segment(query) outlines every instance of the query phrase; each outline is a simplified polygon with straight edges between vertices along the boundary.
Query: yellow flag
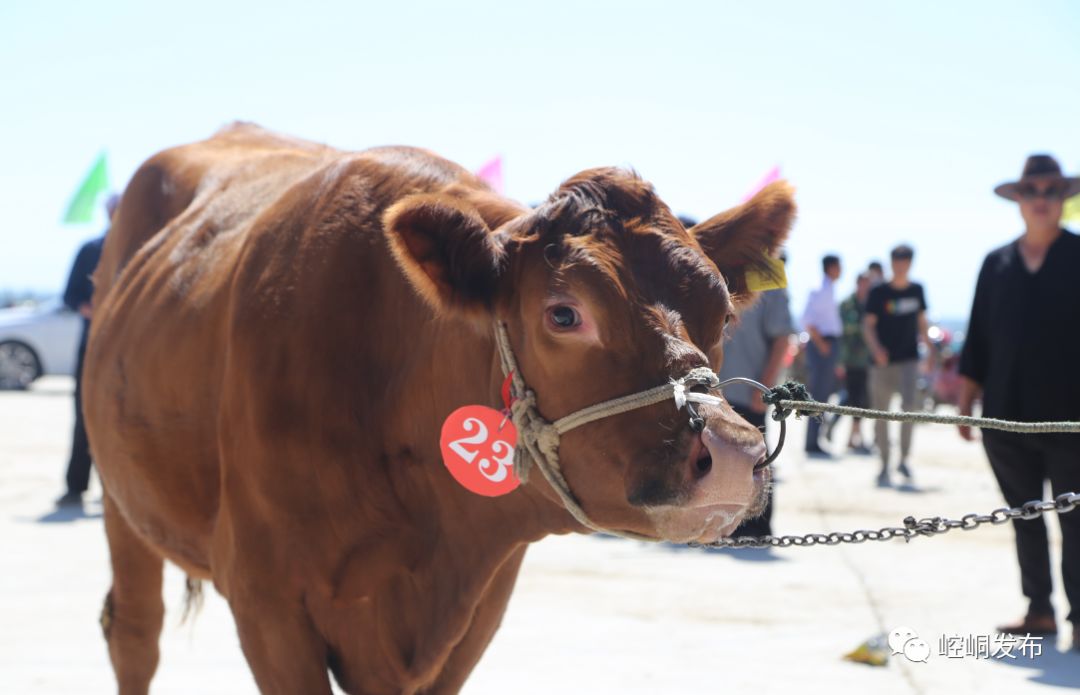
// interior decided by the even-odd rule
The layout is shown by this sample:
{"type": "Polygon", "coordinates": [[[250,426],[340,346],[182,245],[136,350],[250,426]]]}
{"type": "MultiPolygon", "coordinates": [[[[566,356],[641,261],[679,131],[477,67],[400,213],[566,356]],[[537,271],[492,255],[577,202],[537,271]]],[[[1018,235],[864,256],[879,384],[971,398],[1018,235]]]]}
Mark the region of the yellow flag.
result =
{"type": "Polygon", "coordinates": [[[1066,200],[1065,203],[1062,217],[1062,221],[1066,223],[1080,223],[1080,195],[1076,195],[1066,200]]]}

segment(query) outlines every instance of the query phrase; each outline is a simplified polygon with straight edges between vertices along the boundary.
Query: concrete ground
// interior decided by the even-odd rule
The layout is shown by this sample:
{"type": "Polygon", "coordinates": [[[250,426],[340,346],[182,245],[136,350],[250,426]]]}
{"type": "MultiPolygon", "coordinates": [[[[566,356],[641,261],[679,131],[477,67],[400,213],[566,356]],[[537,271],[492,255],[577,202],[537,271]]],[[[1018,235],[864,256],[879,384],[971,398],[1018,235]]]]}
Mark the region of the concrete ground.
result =
{"type": "MultiPolygon", "coordinates": [[[[585,536],[549,538],[531,548],[502,627],[465,689],[466,694],[615,693],[1048,693],[1080,687],[1080,652],[1071,651],[1067,630],[1034,658],[948,658],[938,653],[941,637],[991,635],[995,624],[1021,616],[1024,608],[1008,525],[914,541],[763,551],[708,552],[585,536]],[[911,627],[932,649],[927,662],[918,664],[896,654],[881,668],[842,659],[866,639],[901,626],[911,627]]],[[[30,392],[0,394],[0,693],[106,693],[115,691],[107,655],[96,620],[110,580],[97,486],[83,515],[58,514],[51,505],[60,492],[72,418],[70,379],[46,379],[30,392]]],[[[980,447],[962,442],[951,428],[925,426],[915,433],[916,489],[875,488],[876,460],[846,455],[831,461],[805,460],[801,452],[802,427],[796,424],[779,466],[775,530],[784,534],[898,526],[901,518],[985,512],[1002,505],[980,447]]],[[[210,591],[203,611],[193,623],[179,624],[184,577],[170,568],[165,590],[168,611],[154,693],[254,694],[225,601],[210,591]]],[[[1055,520],[1051,520],[1056,562],[1060,547],[1055,520]]]]}

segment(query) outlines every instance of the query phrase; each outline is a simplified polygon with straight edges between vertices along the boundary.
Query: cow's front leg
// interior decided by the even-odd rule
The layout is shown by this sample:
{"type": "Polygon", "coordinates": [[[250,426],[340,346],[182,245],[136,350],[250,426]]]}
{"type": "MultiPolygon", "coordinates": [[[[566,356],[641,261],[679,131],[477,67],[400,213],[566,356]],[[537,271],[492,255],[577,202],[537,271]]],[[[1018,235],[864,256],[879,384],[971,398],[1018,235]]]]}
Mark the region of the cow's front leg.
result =
{"type": "Polygon", "coordinates": [[[331,694],[327,662],[327,647],[316,631],[299,598],[293,600],[256,593],[236,592],[229,602],[237,625],[241,646],[262,695],[331,694]]]}
{"type": "Polygon", "coordinates": [[[519,571],[528,546],[523,545],[508,557],[493,577],[483,597],[477,606],[471,623],[464,637],[454,648],[435,682],[429,688],[424,690],[425,695],[451,695],[459,692],[486,649],[499,626],[516,582],[519,571]]]}
{"type": "Polygon", "coordinates": [[[106,489],[103,496],[105,528],[109,544],[113,574],[113,582],[101,614],[101,623],[118,683],[118,692],[122,695],[145,695],[157,666],[159,657],[159,640],[164,614],[162,595],[163,559],[134,533],[106,489]]]}

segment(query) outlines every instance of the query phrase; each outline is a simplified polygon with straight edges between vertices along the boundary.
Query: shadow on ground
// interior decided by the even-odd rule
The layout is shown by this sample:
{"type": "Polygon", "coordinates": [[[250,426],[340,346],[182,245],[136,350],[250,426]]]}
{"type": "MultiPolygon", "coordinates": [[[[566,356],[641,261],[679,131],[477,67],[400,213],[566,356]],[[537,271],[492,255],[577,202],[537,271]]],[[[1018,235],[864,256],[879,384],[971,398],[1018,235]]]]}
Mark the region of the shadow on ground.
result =
{"type": "MultiPolygon", "coordinates": [[[[708,547],[696,547],[682,544],[662,542],[664,543],[649,544],[669,552],[681,553],[687,552],[726,555],[738,560],[752,562],[783,562],[788,560],[774,553],[771,548],[730,548],[708,547]]],[[[594,533],[591,538],[606,540],[625,540],[612,535],[601,533],[594,533]]]]}
{"type": "Polygon", "coordinates": [[[999,658],[991,659],[993,663],[1006,667],[1028,669],[1032,672],[1028,679],[1032,682],[1061,687],[1072,688],[1080,688],[1080,652],[1074,648],[1066,651],[1060,651],[1056,649],[1044,650],[1039,656],[1032,658],[1020,656],[1014,659],[1006,658],[999,658]]]}
{"type": "MultiPolygon", "coordinates": [[[[82,507],[59,507],[32,520],[34,523],[69,523],[86,519],[98,519],[102,517],[101,511],[88,511],[82,507]]],[[[26,521],[25,518],[20,521],[26,521]]]]}
{"type": "Polygon", "coordinates": [[[773,552],[772,548],[727,548],[707,547],[701,548],[664,542],[660,547],[671,552],[690,552],[723,555],[740,561],[761,563],[784,562],[789,560],[773,552]]]}

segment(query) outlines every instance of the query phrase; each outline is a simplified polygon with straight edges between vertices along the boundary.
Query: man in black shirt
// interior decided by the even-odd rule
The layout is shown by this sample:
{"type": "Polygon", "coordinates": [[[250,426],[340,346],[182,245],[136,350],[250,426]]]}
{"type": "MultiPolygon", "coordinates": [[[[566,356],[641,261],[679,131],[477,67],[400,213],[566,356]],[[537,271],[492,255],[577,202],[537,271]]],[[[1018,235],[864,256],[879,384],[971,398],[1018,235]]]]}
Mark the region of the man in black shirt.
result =
{"type": "MultiPolygon", "coordinates": [[[[83,319],[82,331],[78,347],[75,380],[75,422],[73,430],[72,446],[66,474],[66,493],[57,500],[57,506],[81,508],[82,504],[82,495],[88,489],[91,464],[89,445],[83,419],[81,400],[81,387],[83,364],[91,318],[93,286],[91,276],[98,265],[105,236],[103,235],[85,243],[79,250],[70,273],[63,300],[67,306],[81,315],[83,319]]],[[[113,194],[106,201],[106,210],[110,221],[119,198],[113,194]]]]}
{"type": "MultiPolygon", "coordinates": [[[[962,386],[959,412],[970,415],[974,401],[981,396],[983,416],[1024,421],[1080,421],[1080,372],[1075,364],[1080,346],[1080,238],[1059,226],[1065,199],[1080,192],[1080,177],[1064,177],[1057,162],[1047,154],[1028,157],[1021,180],[997,186],[996,194],[1018,202],[1026,227],[1022,237],[988,254],[980,270],[961,364],[962,386]]],[[[1080,435],[1064,434],[1024,435],[984,429],[982,439],[991,467],[1008,505],[1015,506],[1044,497],[1044,481],[1049,479],[1053,495],[1080,490],[1080,435]]],[[[1055,635],[1057,628],[1051,599],[1051,569],[1046,526],[1041,518],[1013,521],[1023,595],[1029,599],[1028,615],[1017,624],[997,627],[1001,633],[1055,635]]],[[[1065,592],[1071,607],[1068,619],[1073,625],[1073,649],[1080,649],[1080,513],[1059,515],[1062,537],[1062,573],[1065,592]]],[[[969,428],[959,429],[966,440],[974,439],[969,428]]]]}
{"type": "MultiPolygon", "coordinates": [[[[919,338],[932,350],[928,335],[927,306],[922,285],[910,281],[909,275],[914,252],[910,246],[900,245],[891,251],[892,277],[890,281],[874,287],[868,296],[864,321],[864,338],[875,362],[870,371],[870,394],[873,409],[888,410],[894,393],[900,392],[903,410],[915,410],[919,358],[918,343],[919,338]]],[[[891,450],[887,421],[879,420],[875,424],[875,439],[880,452],[882,468],[877,481],[880,486],[888,486],[890,482],[889,465],[891,450]]],[[[909,484],[913,481],[909,457],[913,434],[913,423],[902,423],[900,444],[901,456],[897,470],[909,484]]]]}

